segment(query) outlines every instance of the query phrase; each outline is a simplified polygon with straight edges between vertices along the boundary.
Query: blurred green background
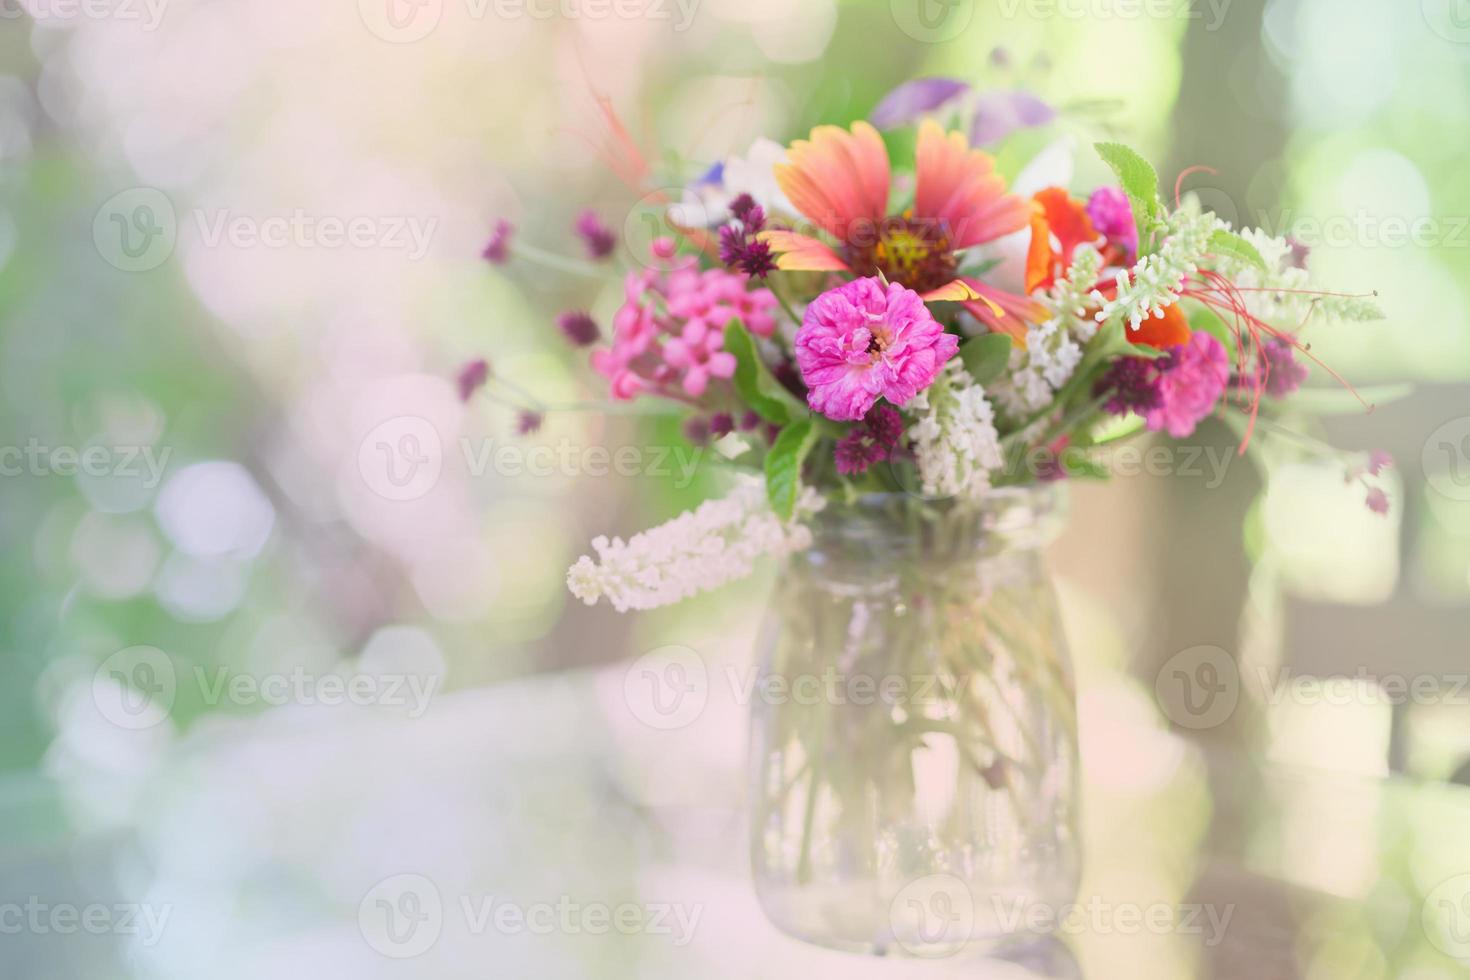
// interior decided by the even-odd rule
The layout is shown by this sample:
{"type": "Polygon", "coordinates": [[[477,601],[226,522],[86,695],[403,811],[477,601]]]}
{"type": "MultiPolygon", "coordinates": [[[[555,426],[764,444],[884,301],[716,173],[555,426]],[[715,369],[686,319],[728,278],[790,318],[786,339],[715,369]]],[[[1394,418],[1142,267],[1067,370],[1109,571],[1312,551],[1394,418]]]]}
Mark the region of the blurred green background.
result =
{"type": "MultiPolygon", "coordinates": [[[[1011,174],[1031,151],[1071,141],[1081,187],[1104,179],[1090,141],[1119,138],[1156,160],[1166,185],[1186,166],[1212,166],[1188,184],[1223,217],[1306,241],[1323,288],[1379,291],[1386,322],[1312,328],[1313,353],[1359,385],[1416,382],[1412,398],[1329,422],[1338,445],[1389,449],[1398,461],[1391,517],[1374,517],[1336,470],[1289,464],[1268,484],[1239,461],[1221,478],[1139,475],[1074,489],[1072,525],[1052,556],[1079,665],[1095,838],[1103,842],[1145,802],[1175,816],[1154,847],[1111,870],[1142,892],[1188,888],[1187,854],[1207,833],[1301,885],[1395,909],[1470,864],[1418,802],[1401,818],[1294,809],[1268,844],[1254,828],[1258,764],[1326,770],[1351,779],[1470,783],[1470,693],[1454,692],[1470,622],[1470,212],[1470,12],[1461,0],[993,0],[691,0],[613,8],[548,3],[184,0],[87,5],[11,0],[0,23],[0,465],[0,794],[7,894],[153,894],[166,883],[211,911],[179,941],[139,951],[114,935],[90,944],[5,935],[17,976],[197,975],[213,949],[240,954],[223,976],[269,968],[278,938],[356,893],[311,862],[370,865],[399,834],[456,838],[439,823],[493,772],[513,813],[545,770],[525,760],[562,689],[529,676],[621,677],[615,665],[672,642],[741,664],[749,658],[770,575],[643,617],[582,608],[565,593],[563,573],[596,533],[628,534],[689,507],[720,486],[713,465],[684,481],[649,464],[633,476],[530,472],[460,451],[634,446],[649,457],[678,443],[672,420],[554,411],[538,434],[517,436],[513,411],[485,400],[459,405],[453,375],[472,356],[555,404],[601,398],[598,381],[552,326],[557,311],[584,306],[608,322],[622,285],[478,258],[496,218],[514,221],[520,242],[574,255],[573,217],[593,205],[635,246],[645,205],[612,173],[606,101],[670,187],[764,135],[786,143],[818,122],[860,119],[897,82],[936,73],[1037,92],[1062,115],[1000,156],[1011,174]],[[1156,695],[1156,681],[1174,656],[1205,644],[1239,663],[1240,706],[1227,722],[1191,732],[1156,695]],[[1345,697],[1283,696],[1265,677],[1348,677],[1345,697]],[[1395,703],[1380,692],[1389,674],[1433,681],[1434,695],[1395,703]],[[362,697],[331,705],[322,677],[368,677],[362,697]],[[444,757],[395,756],[429,729],[444,757]],[[432,472],[395,483],[394,452],[432,472]],[[144,696],[170,670],[167,697],[144,696]]],[[[1294,976],[1460,976],[1433,946],[1350,911],[1344,923],[1310,923],[1294,976]]],[[[676,751],[690,785],[739,798],[740,720],[676,751]]],[[[548,795],[573,812],[591,784],[576,746],[607,733],[571,726],[548,795]]],[[[1117,942],[1083,955],[1097,976],[1138,960],[1117,942]]],[[[1233,434],[1211,425],[1193,441],[1228,458],[1233,434]]],[[[1187,975],[1169,953],[1149,976],[1187,975]]]]}

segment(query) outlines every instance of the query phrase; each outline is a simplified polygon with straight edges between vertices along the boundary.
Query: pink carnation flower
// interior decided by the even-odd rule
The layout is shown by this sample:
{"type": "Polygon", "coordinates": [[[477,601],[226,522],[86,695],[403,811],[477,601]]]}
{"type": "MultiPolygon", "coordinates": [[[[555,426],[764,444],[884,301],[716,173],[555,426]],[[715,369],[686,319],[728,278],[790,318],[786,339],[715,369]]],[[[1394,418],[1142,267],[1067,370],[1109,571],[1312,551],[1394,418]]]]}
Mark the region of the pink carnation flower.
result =
{"type": "Polygon", "coordinates": [[[797,362],[808,389],[809,407],[834,420],[851,421],[863,418],[880,397],[900,407],[932,383],[942,366],[956,353],[959,338],[946,332],[927,310],[918,293],[894,282],[884,286],[877,277],[860,278],[821,294],[809,305],[794,343],[797,362]]]}
{"type": "Polygon", "coordinates": [[[1209,415],[1225,391],[1230,372],[1229,358],[1223,346],[1215,337],[1204,331],[1195,331],[1187,343],[1171,348],[1167,355],[1171,360],[1158,379],[1158,404],[1145,413],[1146,426],[1152,431],[1167,430],[1172,437],[1181,438],[1191,435],[1200,421],[1209,415]]]}

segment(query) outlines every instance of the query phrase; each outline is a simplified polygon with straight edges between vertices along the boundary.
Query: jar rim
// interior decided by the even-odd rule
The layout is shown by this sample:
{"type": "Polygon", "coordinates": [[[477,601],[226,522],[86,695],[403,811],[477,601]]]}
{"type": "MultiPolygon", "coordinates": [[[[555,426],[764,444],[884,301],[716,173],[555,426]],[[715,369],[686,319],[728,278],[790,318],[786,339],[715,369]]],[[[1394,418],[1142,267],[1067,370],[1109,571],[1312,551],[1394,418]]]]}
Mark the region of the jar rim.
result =
{"type": "Polygon", "coordinates": [[[814,537],[813,548],[819,552],[832,548],[849,550],[856,544],[925,554],[944,553],[951,557],[966,557],[1039,547],[1053,540],[1064,522],[1066,506],[1065,483],[1054,483],[994,488],[977,499],[927,499],[913,494],[886,492],[864,494],[852,500],[831,499],[809,522],[814,537]]]}

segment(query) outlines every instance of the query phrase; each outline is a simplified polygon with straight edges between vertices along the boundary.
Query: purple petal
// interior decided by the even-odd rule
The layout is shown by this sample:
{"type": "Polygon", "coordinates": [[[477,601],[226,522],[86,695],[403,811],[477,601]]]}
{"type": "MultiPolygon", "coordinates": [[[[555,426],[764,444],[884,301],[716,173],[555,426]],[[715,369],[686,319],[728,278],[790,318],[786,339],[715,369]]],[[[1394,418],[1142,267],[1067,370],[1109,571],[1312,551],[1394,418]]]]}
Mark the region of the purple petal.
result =
{"type": "Polygon", "coordinates": [[[971,144],[977,146],[995,143],[1019,129],[1048,124],[1056,117],[1055,109],[1031,93],[1021,90],[1010,92],[993,92],[983,95],[978,102],[971,129],[971,144]]]}
{"type": "Polygon", "coordinates": [[[928,78],[914,80],[900,85],[885,96],[871,114],[869,120],[875,127],[885,130],[911,123],[927,112],[932,111],[971,89],[969,84],[959,80],[947,78],[928,78]]]}

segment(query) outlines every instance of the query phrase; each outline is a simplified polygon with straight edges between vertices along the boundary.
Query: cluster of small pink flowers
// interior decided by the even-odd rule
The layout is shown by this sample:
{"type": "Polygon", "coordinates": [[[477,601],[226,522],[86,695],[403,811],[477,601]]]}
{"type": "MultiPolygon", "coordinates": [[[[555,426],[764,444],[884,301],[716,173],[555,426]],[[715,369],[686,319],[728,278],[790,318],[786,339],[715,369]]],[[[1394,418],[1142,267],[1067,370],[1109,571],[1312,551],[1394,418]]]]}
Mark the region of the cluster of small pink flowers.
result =
{"type": "Polygon", "coordinates": [[[767,337],[774,333],[776,298],[769,289],[751,289],[747,276],[717,268],[701,270],[693,257],[674,258],[671,243],[661,239],[653,245],[653,266],[628,274],[625,283],[625,302],[613,319],[611,348],[593,352],[592,367],[609,379],[613,398],[629,399],[646,392],[676,396],[676,385],[689,399],[702,397],[712,379],[729,379],[735,371],[735,357],[723,350],[725,325],[737,317],[754,335],[767,337]]]}

